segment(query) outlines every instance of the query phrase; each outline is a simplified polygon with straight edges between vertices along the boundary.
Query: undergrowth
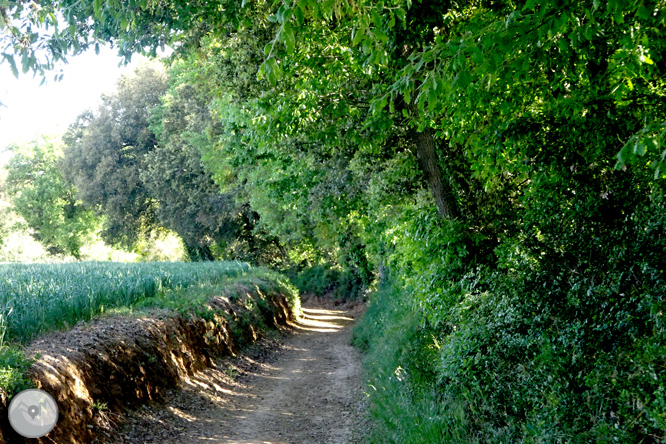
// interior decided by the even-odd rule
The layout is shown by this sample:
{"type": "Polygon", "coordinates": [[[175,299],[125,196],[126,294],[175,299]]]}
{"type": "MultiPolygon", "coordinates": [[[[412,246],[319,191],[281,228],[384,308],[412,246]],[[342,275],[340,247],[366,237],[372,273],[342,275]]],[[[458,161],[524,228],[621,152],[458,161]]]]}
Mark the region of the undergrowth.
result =
{"type": "Polygon", "coordinates": [[[364,366],[367,377],[367,393],[370,403],[369,412],[373,426],[368,435],[368,442],[372,444],[414,444],[439,443],[447,433],[460,435],[460,442],[468,442],[463,429],[451,423],[456,419],[441,417],[437,393],[436,368],[438,344],[431,330],[424,322],[423,316],[412,308],[403,292],[393,284],[384,281],[373,295],[363,319],[355,326],[352,343],[365,352],[364,366]]]}
{"type": "Polygon", "coordinates": [[[21,391],[29,388],[33,388],[34,383],[25,375],[33,360],[26,358],[21,348],[14,346],[5,346],[0,347],[0,391],[3,391],[10,396],[21,391]]]}
{"type": "Polygon", "coordinates": [[[290,276],[293,283],[302,295],[309,294],[319,297],[324,296],[336,300],[349,301],[362,299],[372,280],[372,275],[369,271],[356,267],[347,267],[343,268],[320,264],[305,268],[301,270],[296,269],[288,270],[287,273],[290,276]]]}
{"type": "Polygon", "coordinates": [[[593,287],[582,285],[584,280],[569,280],[566,291],[550,294],[564,298],[553,299],[544,290],[544,277],[535,272],[521,275],[480,270],[455,290],[459,297],[438,320],[415,308],[412,293],[401,285],[385,282],[373,296],[366,314],[354,331],[354,343],[367,353],[364,361],[368,381],[367,390],[374,427],[369,436],[369,443],[433,444],[448,443],[664,443],[666,427],[666,331],[663,321],[665,287],[658,271],[646,267],[635,271],[639,281],[651,285],[622,291],[622,272],[610,273],[593,287]],[[585,304],[580,296],[581,288],[589,299],[585,304]]]}

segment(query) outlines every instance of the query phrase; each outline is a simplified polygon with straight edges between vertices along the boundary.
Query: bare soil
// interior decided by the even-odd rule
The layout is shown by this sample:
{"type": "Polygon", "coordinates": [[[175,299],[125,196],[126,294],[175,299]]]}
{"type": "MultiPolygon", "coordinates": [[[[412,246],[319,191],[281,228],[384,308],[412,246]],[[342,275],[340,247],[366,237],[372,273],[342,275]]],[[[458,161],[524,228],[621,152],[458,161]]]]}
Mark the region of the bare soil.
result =
{"type": "Polygon", "coordinates": [[[351,326],[363,308],[329,309],[305,307],[303,317],[287,331],[262,339],[238,357],[215,360],[210,367],[190,376],[178,388],[165,391],[159,401],[146,404],[121,416],[99,409],[97,424],[97,443],[157,443],[274,444],[349,444],[361,442],[363,399],[359,352],[350,345],[351,326]]]}

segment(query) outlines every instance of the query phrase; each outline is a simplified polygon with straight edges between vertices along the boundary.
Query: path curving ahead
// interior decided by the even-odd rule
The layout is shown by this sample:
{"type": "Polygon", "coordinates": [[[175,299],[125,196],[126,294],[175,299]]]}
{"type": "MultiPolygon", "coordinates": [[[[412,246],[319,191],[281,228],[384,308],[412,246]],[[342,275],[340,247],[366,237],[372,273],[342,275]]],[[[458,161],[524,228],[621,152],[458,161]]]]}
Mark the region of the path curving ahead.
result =
{"type": "MultiPolygon", "coordinates": [[[[285,335],[279,342],[264,341],[239,360],[218,360],[216,367],[206,370],[188,381],[181,388],[167,391],[162,403],[145,406],[130,414],[120,429],[113,433],[102,432],[100,442],[132,443],[225,444],[350,444],[358,442],[362,388],[359,351],[349,345],[353,315],[346,311],[311,308],[303,308],[304,315],[294,327],[294,334],[285,335]]],[[[113,415],[106,416],[102,419],[114,422],[113,415]]]]}

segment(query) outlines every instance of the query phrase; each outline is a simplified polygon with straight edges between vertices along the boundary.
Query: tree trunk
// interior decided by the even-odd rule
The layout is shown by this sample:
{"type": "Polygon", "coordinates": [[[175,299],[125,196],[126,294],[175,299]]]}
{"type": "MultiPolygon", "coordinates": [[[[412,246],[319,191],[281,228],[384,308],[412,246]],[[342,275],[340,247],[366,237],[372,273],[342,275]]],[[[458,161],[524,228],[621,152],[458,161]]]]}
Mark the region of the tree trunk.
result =
{"type": "MultiPolygon", "coordinates": [[[[455,218],[457,214],[453,192],[449,184],[445,181],[443,172],[439,162],[433,134],[431,128],[426,128],[422,131],[413,130],[413,138],[416,148],[416,154],[418,163],[421,170],[424,175],[435,201],[439,213],[442,218],[450,219],[455,218]]],[[[413,103],[410,107],[415,116],[418,114],[413,103]]]]}
{"type": "MultiPolygon", "coordinates": [[[[444,174],[439,163],[439,157],[437,153],[433,132],[431,128],[426,127],[423,131],[418,131],[416,127],[412,129],[412,139],[416,148],[416,155],[419,167],[421,171],[424,175],[436,204],[440,217],[447,219],[451,219],[457,217],[457,209],[453,191],[448,183],[444,178],[444,174]]],[[[407,109],[414,120],[418,121],[419,113],[418,107],[413,97],[409,103],[405,103],[407,109]]],[[[408,45],[402,45],[401,57],[407,60],[412,51],[412,47],[408,45]]]]}

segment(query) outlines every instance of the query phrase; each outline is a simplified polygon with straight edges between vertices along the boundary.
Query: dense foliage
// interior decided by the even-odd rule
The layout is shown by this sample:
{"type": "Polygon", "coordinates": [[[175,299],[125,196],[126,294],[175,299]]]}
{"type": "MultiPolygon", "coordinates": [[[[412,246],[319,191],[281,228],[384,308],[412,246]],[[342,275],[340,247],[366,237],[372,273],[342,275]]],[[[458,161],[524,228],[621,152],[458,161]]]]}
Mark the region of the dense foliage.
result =
{"type": "Polygon", "coordinates": [[[6,191],[6,169],[0,169],[0,247],[4,246],[6,238],[10,230],[10,199],[6,191]]]}
{"type": "Polygon", "coordinates": [[[63,138],[65,144],[64,157],[60,164],[64,177],[76,187],[79,197],[88,207],[105,216],[102,238],[108,243],[132,246],[144,234],[157,226],[156,203],[141,180],[140,173],[146,168],[144,158],[157,146],[157,140],[148,123],[149,110],[157,106],[167,87],[166,72],[158,67],[145,66],[138,69],[134,76],[125,76],[119,81],[117,93],[103,97],[103,101],[96,113],[89,111],[82,113],[63,138]]]}
{"type": "Polygon", "coordinates": [[[259,216],[243,198],[237,185],[221,193],[213,179],[214,175],[202,164],[202,153],[209,151],[220,135],[219,126],[213,119],[203,92],[193,87],[183,66],[177,65],[170,70],[171,86],[161,100],[161,104],[150,112],[151,129],[158,138],[158,146],[143,158],[145,167],[140,176],[149,193],[159,204],[157,211],[158,219],[162,225],[178,233],[184,241],[190,257],[196,259],[212,260],[215,253],[226,258],[248,260],[258,263],[275,265],[284,255],[276,238],[268,236],[256,227],[259,216]]]}
{"type": "Polygon", "coordinates": [[[286,249],[290,265],[303,272],[301,283],[323,292],[332,290],[321,277],[331,277],[358,295],[378,276],[385,281],[357,338],[370,351],[368,368],[374,382],[370,400],[378,421],[376,442],[665,442],[666,436],[665,285],[664,165],[666,42],[661,36],[666,16],[664,1],[545,0],[450,2],[370,1],[347,2],[303,0],[271,5],[261,1],[188,3],[173,0],[156,2],[43,2],[66,13],[69,24],[87,23],[85,30],[71,31],[83,41],[110,40],[121,43],[122,52],[153,51],[162,43],[174,44],[182,58],[162,113],[189,106],[187,125],[152,124],[165,150],[151,155],[154,162],[179,162],[174,155],[202,155],[202,167],[225,195],[254,212],[251,226],[286,249]]]}
{"type": "MultiPolygon", "coordinates": [[[[75,196],[76,190],[64,181],[60,172],[56,166],[58,159],[62,157],[62,148],[59,141],[43,137],[23,146],[14,145],[9,148],[14,153],[7,167],[6,189],[11,198],[13,208],[20,214],[32,231],[32,236],[37,240],[52,254],[68,254],[76,258],[80,258],[80,251],[82,246],[97,227],[98,223],[91,211],[85,209],[75,196]]],[[[10,220],[8,213],[5,220],[10,220]]]]}

